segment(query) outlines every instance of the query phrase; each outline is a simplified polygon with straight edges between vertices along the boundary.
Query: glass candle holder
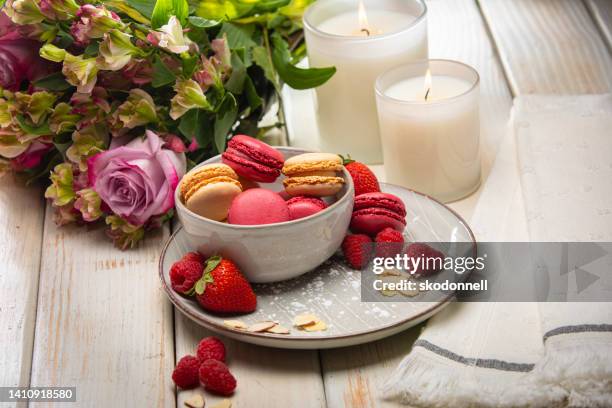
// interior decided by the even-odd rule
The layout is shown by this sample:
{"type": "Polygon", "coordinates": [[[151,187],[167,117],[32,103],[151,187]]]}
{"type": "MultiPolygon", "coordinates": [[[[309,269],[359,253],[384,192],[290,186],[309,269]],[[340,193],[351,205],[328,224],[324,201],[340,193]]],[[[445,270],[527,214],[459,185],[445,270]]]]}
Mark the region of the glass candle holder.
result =
{"type": "Polygon", "coordinates": [[[384,157],[384,165],[387,181],[424,193],[444,202],[451,202],[462,198],[474,192],[480,184],[481,172],[479,141],[480,128],[479,117],[479,75],[475,69],[461,62],[446,60],[425,60],[394,68],[381,75],[376,82],[376,97],[384,157]]]}
{"type": "Polygon", "coordinates": [[[420,0],[332,0],[319,0],[308,8],[304,16],[304,27],[310,67],[336,66],[337,73],[325,84],[316,89],[316,109],[319,132],[320,150],[350,154],[353,158],[368,163],[382,163],[382,155],[374,90],[376,77],[393,66],[427,58],[427,38],[426,5],[420,0]]]}

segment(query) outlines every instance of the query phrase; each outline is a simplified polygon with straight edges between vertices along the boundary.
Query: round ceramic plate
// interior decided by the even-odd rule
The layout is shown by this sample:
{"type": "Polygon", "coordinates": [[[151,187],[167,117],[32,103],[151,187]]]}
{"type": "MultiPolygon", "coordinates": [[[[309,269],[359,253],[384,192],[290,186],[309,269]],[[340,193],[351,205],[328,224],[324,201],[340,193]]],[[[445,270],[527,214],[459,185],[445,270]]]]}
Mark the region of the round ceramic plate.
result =
{"type": "MultiPolygon", "coordinates": [[[[241,316],[217,316],[202,309],[197,302],[179,295],[171,289],[169,271],[172,265],[186,253],[195,250],[189,245],[183,229],[179,228],[170,238],[162,253],[160,261],[160,277],[165,291],[174,305],[184,314],[197,323],[211,330],[235,339],[255,344],[281,348],[311,349],[341,347],[374,341],[397,333],[418,324],[441,310],[449,302],[449,297],[432,302],[403,300],[396,302],[362,302],[360,272],[350,268],[337,254],[315,270],[295,279],[277,283],[252,285],[258,297],[258,307],[254,313],[241,316]],[[276,321],[282,326],[290,329],[290,334],[253,333],[227,327],[223,322],[229,319],[238,319],[248,325],[264,321],[276,321]],[[303,313],[313,313],[327,324],[327,331],[309,332],[291,327],[294,317],[303,313]]],[[[397,186],[381,183],[382,190],[400,197],[407,206],[407,227],[404,233],[407,242],[467,242],[475,244],[474,236],[466,223],[448,207],[422,194],[397,186]]]]}

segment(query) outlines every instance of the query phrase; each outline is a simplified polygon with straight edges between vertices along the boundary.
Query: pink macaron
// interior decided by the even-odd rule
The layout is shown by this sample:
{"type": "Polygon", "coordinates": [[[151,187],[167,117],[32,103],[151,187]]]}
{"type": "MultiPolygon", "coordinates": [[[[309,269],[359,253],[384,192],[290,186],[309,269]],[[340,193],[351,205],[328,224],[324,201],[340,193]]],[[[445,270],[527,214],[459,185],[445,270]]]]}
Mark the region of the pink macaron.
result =
{"type": "Polygon", "coordinates": [[[376,192],[358,195],[355,199],[354,204],[353,214],[351,219],[350,228],[354,233],[362,233],[374,236],[382,230],[389,227],[401,232],[406,227],[406,211],[405,206],[401,199],[394,195],[386,193],[376,192]]]}
{"type": "Polygon", "coordinates": [[[252,188],[241,193],[233,200],[229,209],[228,220],[229,224],[244,225],[261,225],[279,223],[289,221],[289,209],[287,204],[283,198],[278,194],[270,190],[259,188],[252,188]]]}
{"type": "Polygon", "coordinates": [[[228,142],[228,146],[226,150],[222,155],[222,161],[233,169],[239,175],[249,180],[257,182],[270,183],[275,181],[279,175],[284,163],[284,157],[282,153],[263,142],[254,138],[244,135],[236,135],[228,142]]]}
{"type": "Polygon", "coordinates": [[[312,197],[298,196],[299,197],[294,197],[287,201],[287,205],[289,209],[289,214],[290,220],[294,220],[307,217],[317,213],[326,208],[327,208],[327,204],[321,199],[312,197]]]}

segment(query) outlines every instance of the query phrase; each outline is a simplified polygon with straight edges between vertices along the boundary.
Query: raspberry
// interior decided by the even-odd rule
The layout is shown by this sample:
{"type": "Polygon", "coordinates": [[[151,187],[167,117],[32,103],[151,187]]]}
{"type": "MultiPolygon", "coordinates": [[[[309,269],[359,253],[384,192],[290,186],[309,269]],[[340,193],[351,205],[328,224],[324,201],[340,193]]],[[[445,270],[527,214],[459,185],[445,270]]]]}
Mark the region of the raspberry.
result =
{"type": "Polygon", "coordinates": [[[182,261],[194,261],[203,264],[205,260],[205,257],[198,252],[189,252],[183,256],[182,261]]]}
{"type": "Polygon", "coordinates": [[[429,276],[443,269],[444,257],[443,253],[423,243],[414,243],[409,245],[406,251],[406,255],[411,258],[414,258],[416,263],[417,258],[421,258],[418,265],[415,270],[410,272],[416,276],[429,276]]]}
{"type": "Polygon", "coordinates": [[[369,236],[362,234],[354,234],[352,235],[347,235],[342,244],[342,249],[346,260],[350,266],[356,269],[361,269],[366,266],[370,259],[371,253],[371,245],[372,241],[369,236]]]}
{"type": "Polygon", "coordinates": [[[172,378],[175,384],[179,387],[185,389],[193,388],[197,386],[199,382],[199,376],[200,360],[196,357],[187,355],[180,360],[176,366],[172,374],[172,378]]]}
{"type": "Polygon", "coordinates": [[[403,248],[404,240],[402,233],[392,228],[389,227],[384,229],[377,234],[375,239],[376,245],[376,256],[384,258],[389,257],[393,257],[399,253],[400,253],[403,248]]]}
{"type": "Polygon", "coordinates": [[[231,395],[234,391],[237,385],[236,380],[230,372],[228,368],[224,363],[217,360],[210,359],[203,362],[202,363],[199,370],[199,379],[201,384],[209,391],[222,395],[231,395]]]}
{"type": "Polygon", "coordinates": [[[172,265],[170,272],[171,285],[174,291],[186,295],[190,295],[190,291],[201,277],[203,273],[203,266],[201,263],[190,260],[180,260],[172,265]]]}
{"type": "Polygon", "coordinates": [[[218,338],[214,337],[208,337],[201,340],[197,347],[197,357],[202,361],[211,359],[223,362],[225,362],[226,352],[224,345],[218,338]]]}

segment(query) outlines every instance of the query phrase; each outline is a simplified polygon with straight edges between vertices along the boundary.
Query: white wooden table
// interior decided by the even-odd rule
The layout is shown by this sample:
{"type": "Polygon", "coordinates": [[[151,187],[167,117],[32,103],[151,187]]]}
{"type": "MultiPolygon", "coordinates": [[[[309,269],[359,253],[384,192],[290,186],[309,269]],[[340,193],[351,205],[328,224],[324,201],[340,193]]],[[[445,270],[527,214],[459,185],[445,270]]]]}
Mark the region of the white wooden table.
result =
{"type": "MultiPolygon", "coordinates": [[[[196,326],[175,311],[161,290],[157,274],[157,260],[164,240],[169,236],[169,227],[148,237],[138,250],[122,252],[114,249],[101,232],[71,227],[56,228],[51,209],[44,203],[41,190],[24,187],[9,175],[0,181],[0,386],[77,386],[78,403],[65,406],[126,407],[181,407],[189,392],[177,394],[170,377],[176,359],[193,351],[198,339],[211,333],[196,326]]],[[[612,88],[612,0],[427,0],[431,57],[459,59],[474,66],[481,74],[483,163],[484,176],[488,174],[509,118],[513,95],[539,93],[570,94],[609,92],[612,88]]],[[[394,407],[398,404],[381,399],[379,387],[419,335],[419,326],[390,338],[362,346],[320,351],[293,351],[269,349],[227,340],[230,367],[240,383],[233,399],[234,407],[394,407]]],[[[469,221],[478,198],[478,193],[451,206],[469,221]]],[[[206,394],[207,404],[218,400],[206,394]]]]}

